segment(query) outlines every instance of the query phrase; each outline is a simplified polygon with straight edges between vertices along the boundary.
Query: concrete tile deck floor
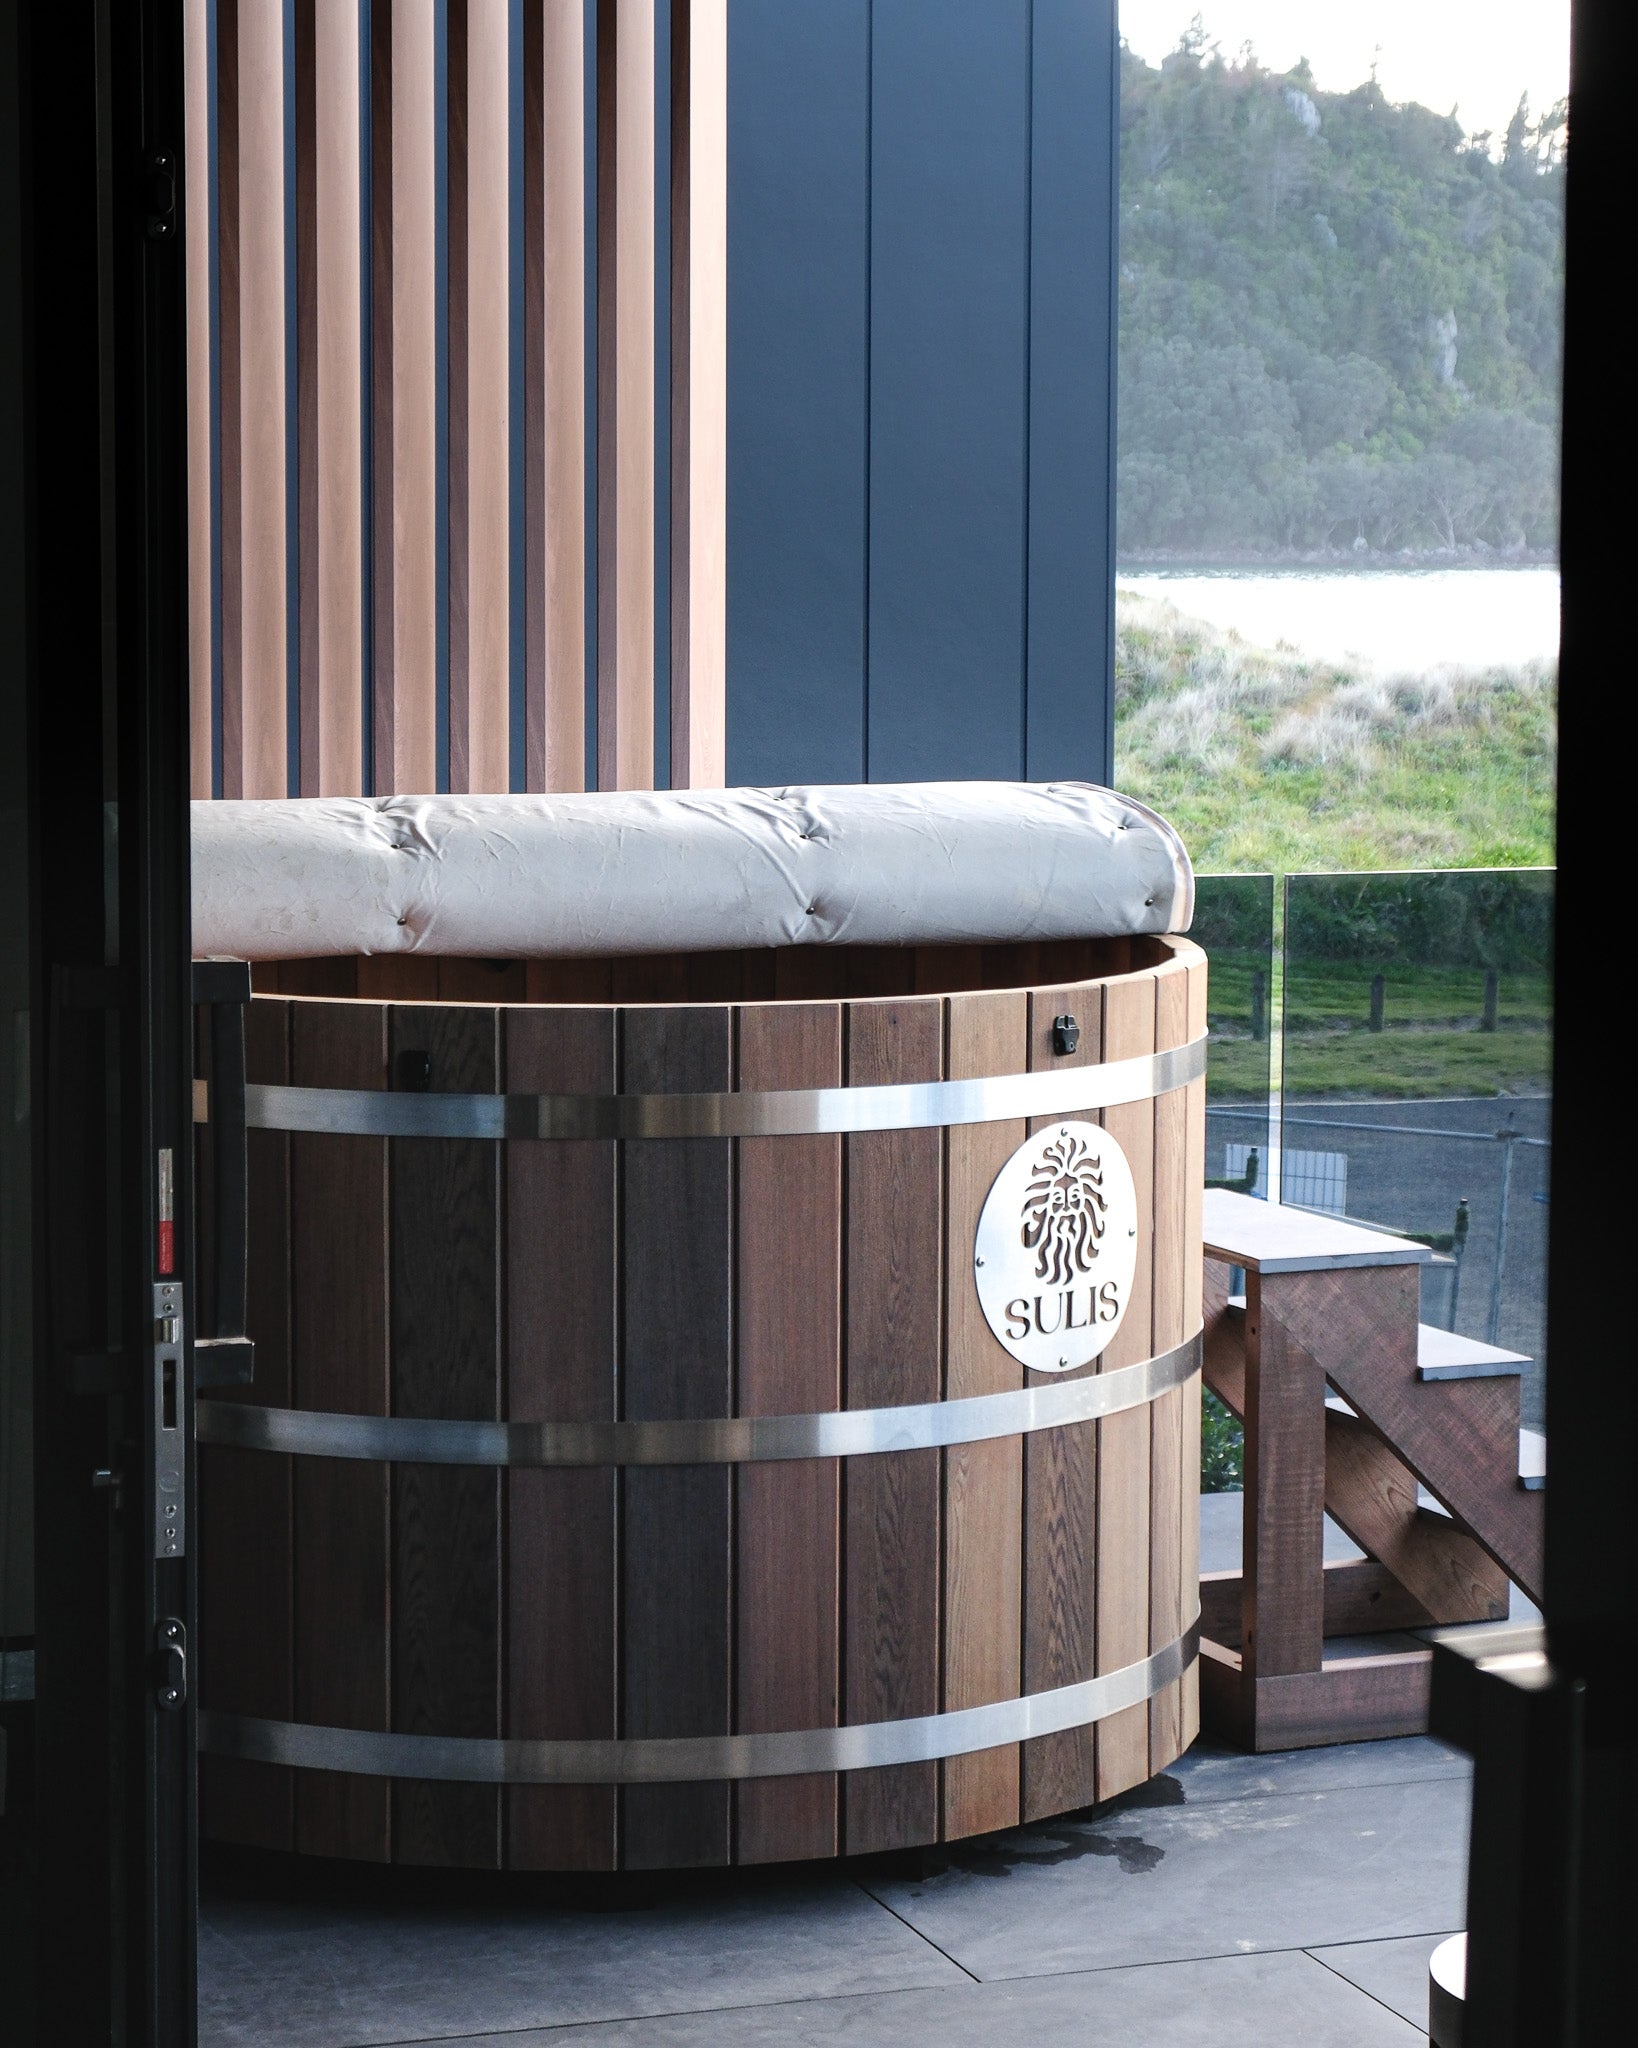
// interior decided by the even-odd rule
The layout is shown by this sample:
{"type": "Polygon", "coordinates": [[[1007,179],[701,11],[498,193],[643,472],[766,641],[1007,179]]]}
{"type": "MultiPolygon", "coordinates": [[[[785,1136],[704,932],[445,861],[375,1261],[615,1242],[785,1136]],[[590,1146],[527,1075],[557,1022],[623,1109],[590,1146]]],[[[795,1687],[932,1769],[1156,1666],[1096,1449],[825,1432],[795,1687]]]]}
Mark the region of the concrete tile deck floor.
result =
{"type": "MultiPolygon", "coordinates": [[[[248,1856],[207,1864],[200,1928],[201,2040],[205,2048],[385,2048],[436,2041],[450,2048],[615,2048],[1067,2048],[1387,2048],[1423,2038],[1428,1954],[1464,1918],[1468,1761],[1436,1740],[1420,1738],[1251,1758],[1202,1743],[1163,1776],[1112,1807],[933,1852],[846,1861],[838,1866],[572,1881],[343,1868],[248,1856]]],[[[1206,1514],[1206,1568],[1226,1568],[1237,1501],[1206,1514]]]]}
{"type": "Polygon", "coordinates": [[[476,2048],[772,2048],[772,2043],[878,2048],[1008,2048],[1009,2043],[1234,2048],[1386,2048],[1421,2038],[1427,1955],[1463,1918],[1468,1766],[1453,1750],[1426,1738],[1250,1759],[1202,1744],[1163,1777],[1115,1807],[925,1854],[853,1860],[833,1868],[578,1882],[346,1870],[247,1857],[207,1871],[200,1940],[201,2041],[209,2048],[360,2048],[433,2041],[476,2048]]]}

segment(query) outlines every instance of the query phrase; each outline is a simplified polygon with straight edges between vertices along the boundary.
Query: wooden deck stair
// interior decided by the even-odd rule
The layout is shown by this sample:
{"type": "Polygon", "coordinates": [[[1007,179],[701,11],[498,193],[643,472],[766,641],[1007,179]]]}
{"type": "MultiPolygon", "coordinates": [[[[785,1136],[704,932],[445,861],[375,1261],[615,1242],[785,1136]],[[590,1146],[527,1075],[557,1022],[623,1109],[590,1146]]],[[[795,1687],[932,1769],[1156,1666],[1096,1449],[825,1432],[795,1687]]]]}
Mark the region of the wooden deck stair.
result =
{"type": "Polygon", "coordinates": [[[1538,1487],[1520,1479],[1519,1355],[1418,1324],[1420,1245],[1355,1225],[1221,1191],[1208,1192],[1205,1219],[1205,1380],[1245,1424],[1244,1570],[1202,1580],[1202,1709],[1208,1726],[1254,1750],[1413,1732],[1426,1727],[1430,1652],[1418,1644],[1375,1653],[1326,1656],[1327,1638],[1506,1617],[1509,1578],[1539,1602],[1544,1499],[1538,1487]],[[1323,1564],[1323,1516],[1328,1513],[1367,1555],[1348,1564],[1323,1564]],[[1231,1268],[1245,1270],[1246,1295],[1230,1296],[1231,1268]],[[1446,1511],[1419,1506],[1420,1486],[1446,1511]]]}

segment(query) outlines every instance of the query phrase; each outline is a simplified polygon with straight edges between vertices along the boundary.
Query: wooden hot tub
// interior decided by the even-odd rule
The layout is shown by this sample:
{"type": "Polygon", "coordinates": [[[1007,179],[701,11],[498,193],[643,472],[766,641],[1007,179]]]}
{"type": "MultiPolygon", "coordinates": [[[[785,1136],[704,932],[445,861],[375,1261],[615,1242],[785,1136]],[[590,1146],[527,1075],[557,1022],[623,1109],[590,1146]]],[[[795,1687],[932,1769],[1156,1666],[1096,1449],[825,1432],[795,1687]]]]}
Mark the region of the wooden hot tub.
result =
{"type": "Polygon", "coordinates": [[[766,1862],[889,1849],[989,1831],[1106,1799],[1167,1766],[1194,1737],[1205,960],[1185,938],[1144,935],[1023,945],[806,947],[547,961],[427,957],[286,959],[257,967],[248,1027],[252,1387],[199,1401],[204,1831],[218,1839],[380,1861],[549,1870],[766,1862]],[[1026,1145],[997,1194],[1007,1245],[1020,1238],[1014,1190],[1079,1157],[1105,1175],[1079,1268],[1029,1244],[1035,1294],[983,1298],[981,1211],[1004,1166],[1026,1145]],[[1114,1341],[1086,1364],[1087,1326],[1120,1309],[1114,1341]],[[1099,1124],[1131,1165],[1130,1243],[1112,1150],[1099,1124]]]}

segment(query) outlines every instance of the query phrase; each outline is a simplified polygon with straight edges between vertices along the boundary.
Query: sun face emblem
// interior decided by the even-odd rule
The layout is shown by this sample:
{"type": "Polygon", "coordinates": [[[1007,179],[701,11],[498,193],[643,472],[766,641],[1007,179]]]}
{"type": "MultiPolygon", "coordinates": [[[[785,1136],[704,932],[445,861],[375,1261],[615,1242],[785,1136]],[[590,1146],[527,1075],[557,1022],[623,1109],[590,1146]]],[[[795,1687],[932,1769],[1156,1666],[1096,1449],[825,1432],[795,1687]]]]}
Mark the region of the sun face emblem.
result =
{"type": "Polygon", "coordinates": [[[1020,1240],[1026,1250],[1035,1252],[1035,1277],[1053,1285],[1066,1285],[1093,1269],[1108,1219],[1101,1159],[1086,1142],[1071,1133],[1049,1143],[1031,1175],[1023,1211],[1020,1240]]]}
{"type": "Polygon", "coordinates": [[[1088,1120],[1067,1118],[1026,1139],[998,1171],[983,1204],[973,1240],[973,1280],[988,1328],[1000,1346],[1033,1372],[1056,1373],[1079,1369],[1098,1356],[1118,1333],[1132,1294],[1138,1251],[1137,1193],[1129,1161],[1115,1135],[1088,1120]]]}

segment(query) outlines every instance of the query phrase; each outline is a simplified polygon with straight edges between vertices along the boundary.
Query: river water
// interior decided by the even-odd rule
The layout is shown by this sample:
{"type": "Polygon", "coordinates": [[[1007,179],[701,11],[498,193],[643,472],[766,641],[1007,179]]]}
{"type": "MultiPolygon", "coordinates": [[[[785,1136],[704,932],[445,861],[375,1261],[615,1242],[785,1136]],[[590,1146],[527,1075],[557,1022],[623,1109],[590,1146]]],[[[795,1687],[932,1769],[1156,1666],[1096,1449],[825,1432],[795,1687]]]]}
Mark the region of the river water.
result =
{"type": "Polygon", "coordinates": [[[1259,646],[1289,645],[1318,659],[1360,663],[1380,673],[1421,672],[1448,664],[1471,668],[1557,657],[1559,578],[1556,566],[1513,568],[1220,571],[1192,569],[1117,573],[1117,588],[1150,594],[1259,646]]]}

